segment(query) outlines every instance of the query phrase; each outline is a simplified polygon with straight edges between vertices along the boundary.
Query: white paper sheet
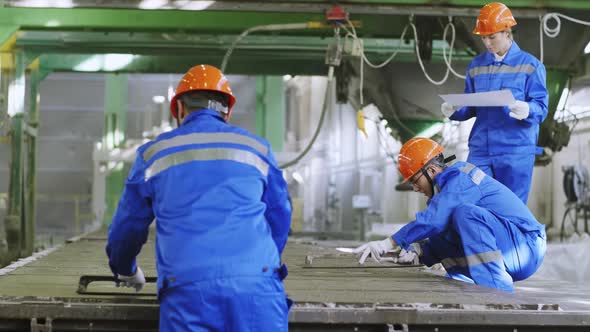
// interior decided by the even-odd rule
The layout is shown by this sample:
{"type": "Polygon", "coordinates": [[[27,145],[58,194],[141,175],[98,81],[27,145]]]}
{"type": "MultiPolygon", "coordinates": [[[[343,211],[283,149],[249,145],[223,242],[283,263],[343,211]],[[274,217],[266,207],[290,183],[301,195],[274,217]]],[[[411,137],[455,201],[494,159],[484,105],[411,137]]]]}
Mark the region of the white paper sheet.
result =
{"type": "Polygon", "coordinates": [[[453,94],[439,95],[443,100],[451,105],[460,107],[465,106],[508,106],[516,102],[510,90],[498,90],[496,91],[482,92],[478,93],[460,94],[453,94]]]}
{"type": "Polygon", "coordinates": [[[355,248],[351,248],[339,247],[340,248],[336,248],[336,250],[341,252],[348,253],[353,253],[354,249],[355,248]]]}

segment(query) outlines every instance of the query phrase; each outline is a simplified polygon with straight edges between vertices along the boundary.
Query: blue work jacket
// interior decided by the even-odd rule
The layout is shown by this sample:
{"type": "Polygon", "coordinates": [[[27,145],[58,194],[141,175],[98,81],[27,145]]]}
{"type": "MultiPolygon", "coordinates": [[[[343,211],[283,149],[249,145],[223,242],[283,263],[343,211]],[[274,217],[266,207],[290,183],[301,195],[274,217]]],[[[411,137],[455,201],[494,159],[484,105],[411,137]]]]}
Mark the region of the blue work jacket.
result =
{"type": "Polygon", "coordinates": [[[188,115],[180,127],[162,134],[154,140],[140,147],[127,180],[108,234],[107,253],[113,274],[132,275],[136,267],[136,257],[147,238],[149,224],[156,218],[156,258],[159,289],[201,280],[218,278],[273,275],[280,266],[280,255],[286,243],[290,226],[291,208],[286,183],[277,165],[268,142],[224,121],[218,113],[212,110],[202,110],[188,115]]]}
{"type": "Polygon", "coordinates": [[[538,222],[524,203],[511,191],[496,180],[488,176],[478,168],[464,162],[458,162],[446,168],[434,178],[436,185],[440,188],[440,192],[434,195],[429,201],[426,209],[416,214],[416,219],[403,227],[391,237],[403,248],[407,250],[411,243],[432,237],[444,231],[450,226],[455,208],[461,205],[470,204],[486,209],[499,219],[514,224],[523,232],[533,232],[544,233],[544,226],[538,222]]]}
{"type": "Polygon", "coordinates": [[[498,62],[492,53],[486,52],[476,57],[470,64],[467,70],[465,85],[465,93],[483,92],[507,89],[511,91],[516,100],[524,101],[528,103],[530,111],[529,116],[523,120],[518,120],[509,116],[509,107],[464,107],[454,112],[450,120],[462,121],[477,117],[469,137],[469,146],[470,154],[481,155],[495,155],[507,153],[518,154],[533,154],[538,152],[537,146],[539,125],[546,118],[548,110],[548,93],[546,87],[546,72],[543,64],[530,54],[520,49],[517,43],[513,41],[511,46],[503,60],[498,62]]]}

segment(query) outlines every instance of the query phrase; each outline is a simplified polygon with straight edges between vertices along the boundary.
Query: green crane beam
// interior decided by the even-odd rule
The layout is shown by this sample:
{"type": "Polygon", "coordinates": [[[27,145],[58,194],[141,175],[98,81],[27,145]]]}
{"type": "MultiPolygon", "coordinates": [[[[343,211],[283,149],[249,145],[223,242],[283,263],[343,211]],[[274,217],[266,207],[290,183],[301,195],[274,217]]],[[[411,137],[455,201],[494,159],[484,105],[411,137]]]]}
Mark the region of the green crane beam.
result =
{"type": "MultiPolygon", "coordinates": [[[[0,22],[5,25],[19,26],[21,30],[66,30],[99,31],[166,32],[237,34],[252,27],[263,25],[313,22],[324,23],[326,18],[323,12],[313,13],[296,13],[225,11],[178,11],[156,10],[112,9],[88,9],[84,8],[66,9],[47,8],[43,9],[19,8],[1,8],[0,13],[0,22]]],[[[397,20],[392,20],[390,15],[358,14],[352,19],[363,21],[363,26],[359,30],[359,34],[376,36],[389,37],[401,31],[395,27],[402,23],[397,20]]],[[[319,28],[303,29],[310,35],[332,35],[331,27],[324,25],[315,25],[319,28]]]]}
{"type": "MultiPolygon", "coordinates": [[[[204,1],[196,1],[183,4],[170,0],[156,4],[148,9],[169,10],[183,10],[206,11],[216,10],[245,11],[304,12],[323,11],[334,5],[335,1],[323,0],[277,0],[255,1],[218,0],[209,4],[204,1]]],[[[405,10],[423,11],[427,9],[440,10],[444,9],[451,13],[470,14],[469,9],[476,10],[484,4],[478,0],[444,0],[440,1],[422,0],[349,0],[341,4],[346,10],[352,13],[365,12],[387,12],[405,10]]],[[[519,14],[524,10],[531,9],[568,9],[581,10],[590,8],[588,2],[584,0],[513,0],[508,3],[511,9],[519,14]]],[[[105,8],[138,9],[138,1],[99,2],[92,0],[77,0],[74,4],[70,3],[73,8],[105,8]]],[[[39,7],[20,3],[9,0],[4,1],[6,7],[39,7]]]]}

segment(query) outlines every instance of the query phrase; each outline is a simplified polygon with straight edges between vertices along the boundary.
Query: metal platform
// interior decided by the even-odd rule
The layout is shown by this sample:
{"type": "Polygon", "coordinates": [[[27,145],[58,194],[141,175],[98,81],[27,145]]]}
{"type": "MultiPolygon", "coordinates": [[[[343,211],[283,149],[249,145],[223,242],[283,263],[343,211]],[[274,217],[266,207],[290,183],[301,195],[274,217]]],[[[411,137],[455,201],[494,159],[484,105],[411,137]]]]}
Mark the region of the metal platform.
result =
{"type": "MultiPolygon", "coordinates": [[[[289,315],[290,331],[557,331],[590,331],[590,286],[581,287],[566,283],[532,280],[518,283],[514,294],[451,280],[426,272],[424,267],[401,267],[391,264],[358,266],[353,257],[334,251],[335,243],[291,239],[284,254],[290,273],[285,283],[288,295],[296,302],[289,315]]],[[[110,275],[104,250],[106,234],[102,231],[75,240],[55,249],[18,262],[0,271],[0,331],[156,331],[158,323],[158,304],[154,294],[156,285],[150,284],[137,295],[132,290],[118,288],[111,282],[94,282],[87,287],[90,294],[77,294],[80,275],[110,275]]],[[[137,260],[147,276],[155,276],[153,236],[151,237],[137,260]]]]}

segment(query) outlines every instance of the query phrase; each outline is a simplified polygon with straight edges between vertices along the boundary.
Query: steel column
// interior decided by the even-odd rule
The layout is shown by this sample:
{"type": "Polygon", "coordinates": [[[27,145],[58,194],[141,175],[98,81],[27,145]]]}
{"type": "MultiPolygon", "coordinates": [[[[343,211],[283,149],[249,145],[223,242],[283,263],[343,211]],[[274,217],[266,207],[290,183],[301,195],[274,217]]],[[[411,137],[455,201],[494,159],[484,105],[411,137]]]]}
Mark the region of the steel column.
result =
{"type": "MultiPolygon", "coordinates": [[[[106,78],[105,101],[105,117],[103,145],[109,150],[119,147],[124,143],[127,124],[127,107],[128,85],[128,76],[125,74],[107,74],[106,78]]],[[[109,224],[114,214],[125,182],[126,176],[123,162],[111,162],[107,165],[108,173],[106,180],[106,200],[105,223],[109,224]]]]}
{"type": "Polygon", "coordinates": [[[285,125],[285,104],[283,84],[283,79],[279,76],[259,76],[256,82],[256,131],[258,135],[268,140],[272,147],[273,151],[277,152],[283,150],[283,146],[285,125]]]}
{"type": "Polygon", "coordinates": [[[39,87],[40,83],[47,74],[40,72],[38,65],[31,70],[30,75],[29,106],[27,132],[28,145],[27,152],[27,162],[25,182],[25,220],[24,255],[27,256],[33,253],[35,242],[36,205],[36,157],[38,142],[37,136],[39,123],[39,98],[40,100],[39,87]]]}
{"type": "Polygon", "coordinates": [[[23,180],[24,174],[23,167],[23,155],[24,135],[23,137],[24,117],[25,73],[25,53],[21,50],[17,49],[15,52],[15,75],[9,86],[8,97],[8,112],[11,117],[11,140],[12,148],[11,152],[10,175],[8,205],[5,228],[8,246],[8,256],[13,259],[20,256],[23,248],[24,219],[23,216],[24,212],[22,208],[23,204],[23,180]]]}

